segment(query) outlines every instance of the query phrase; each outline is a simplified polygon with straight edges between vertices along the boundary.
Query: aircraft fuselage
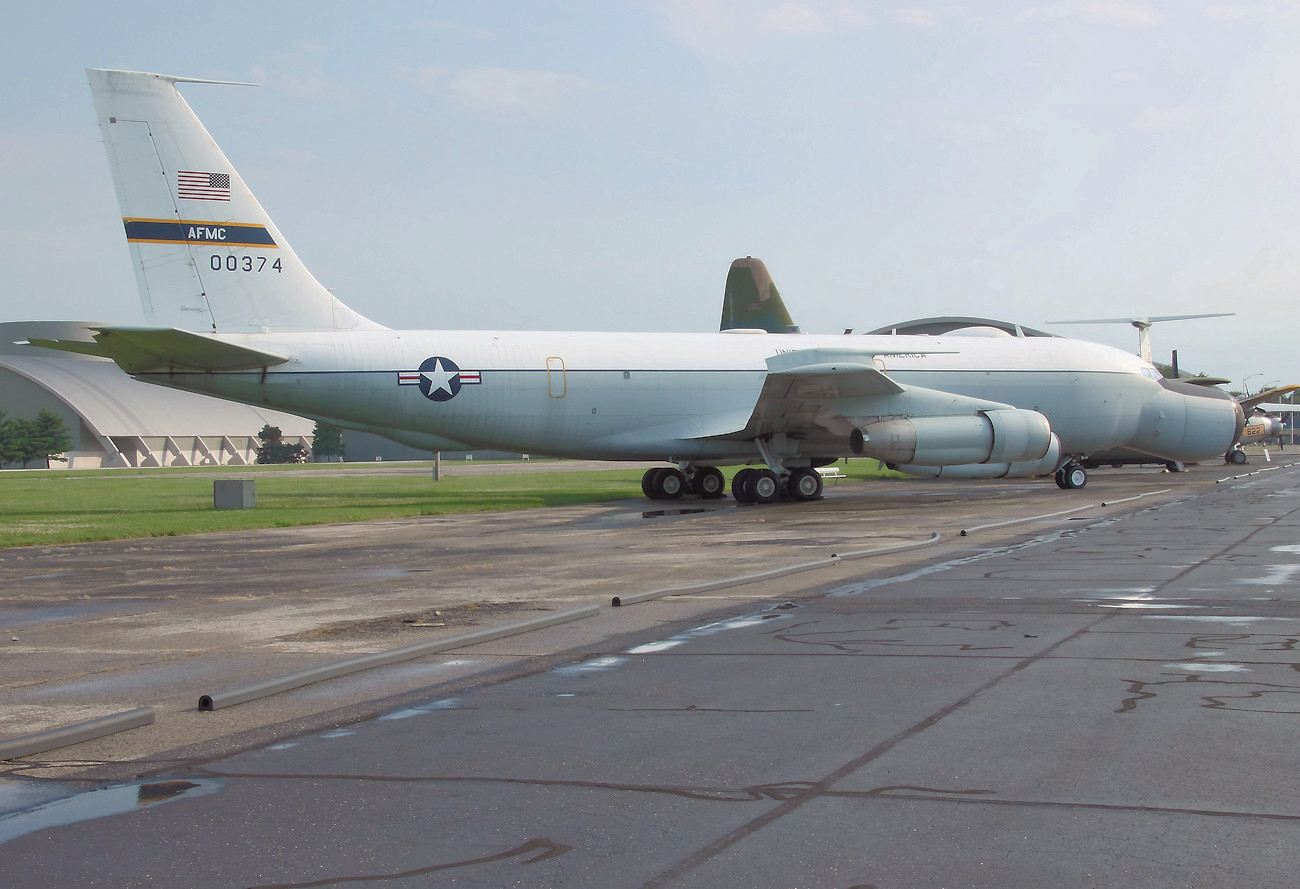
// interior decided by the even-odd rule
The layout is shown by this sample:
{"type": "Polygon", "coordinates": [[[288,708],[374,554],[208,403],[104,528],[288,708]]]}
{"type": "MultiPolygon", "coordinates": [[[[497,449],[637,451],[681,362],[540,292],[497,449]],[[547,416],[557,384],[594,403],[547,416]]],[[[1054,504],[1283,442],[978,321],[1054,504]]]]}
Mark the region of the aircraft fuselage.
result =
{"type": "MultiPolygon", "coordinates": [[[[861,353],[863,364],[873,364],[899,383],[1039,412],[1046,416],[1066,453],[1083,453],[1128,442],[1139,435],[1144,411],[1165,392],[1140,359],[1099,344],[1057,339],[736,334],[592,333],[481,331],[355,331],[346,333],[225,334],[217,339],[294,357],[284,365],[249,372],[140,374],[139,379],[364,427],[408,431],[413,437],[434,436],[480,448],[587,458],[746,461],[760,457],[754,442],[739,437],[769,373],[767,360],[784,352],[821,348],[861,353]]],[[[1221,454],[1231,444],[1230,425],[1219,423],[1229,438],[1213,432],[1188,437],[1184,428],[1165,432],[1171,459],[1191,460],[1221,454]]],[[[848,436],[816,428],[793,436],[783,446],[791,456],[832,457],[848,455],[848,436]]],[[[907,415],[894,398],[876,395],[840,401],[840,412],[856,419],[907,415]]]]}

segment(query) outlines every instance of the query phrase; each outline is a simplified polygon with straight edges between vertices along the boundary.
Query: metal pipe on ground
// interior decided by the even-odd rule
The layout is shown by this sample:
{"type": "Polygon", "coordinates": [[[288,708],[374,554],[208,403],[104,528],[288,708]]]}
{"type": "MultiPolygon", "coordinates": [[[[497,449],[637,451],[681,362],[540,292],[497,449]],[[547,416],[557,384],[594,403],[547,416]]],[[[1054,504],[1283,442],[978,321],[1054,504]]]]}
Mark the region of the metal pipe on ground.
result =
{"type": "Polygon", "coordinates": [[[782,567],[759,573],[711,581],[688,586],[665,588],[613,597],[610,604],[615,607],[625,606],[668,596],[696,594],[733,586],[770,580],[802,572],[830,566],[844,561],[897,552],[928,546],[938,542],[942,536],[935,531],[928,539],[854,551],[841,554],[833,554],[828,558],[782,567]]]}
{"type": "Polygon", "coordinates": [[[155,721],[155,713],[152,707],[142,707],[41,732],[17,737],[0,741],[0,760],[8,760],[43,752],[99,738],[129,729],[151,724],[155,721]]]}
{"type": "Polygon", "coordinates": [[[426,655],[468,646],[592,616],[599,612],[600,606],[595,604],[556,612],[526,620],[428,641],[330,663],[261,681],[204,695],[199,698],[198,710],[211,711],[236,705],[332,678],[420,657],[426,655]]]}

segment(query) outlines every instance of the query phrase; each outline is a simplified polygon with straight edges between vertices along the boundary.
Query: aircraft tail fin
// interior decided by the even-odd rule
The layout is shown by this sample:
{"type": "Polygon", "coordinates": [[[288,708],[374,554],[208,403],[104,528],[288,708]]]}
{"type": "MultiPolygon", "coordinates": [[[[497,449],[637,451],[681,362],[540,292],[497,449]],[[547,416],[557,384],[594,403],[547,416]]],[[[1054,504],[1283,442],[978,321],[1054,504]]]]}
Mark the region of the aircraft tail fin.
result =
{"type": "Polygon", "coordinates": [[[382,329],[338,301],[307,270],[176,88],[181,82],[216,83],[140,72],[86,69],[114,181],[145,315],[152,324],[198,331],[224,333],[382,329]]]}
{"type": "Polygon", "coordinates": [[[767,269],[761,260],[749,257],[734,260],[727,276],[720,330],[749,329],[765,330],[770,333],[798,333],[799,329],[793,322],[767,269]]]}

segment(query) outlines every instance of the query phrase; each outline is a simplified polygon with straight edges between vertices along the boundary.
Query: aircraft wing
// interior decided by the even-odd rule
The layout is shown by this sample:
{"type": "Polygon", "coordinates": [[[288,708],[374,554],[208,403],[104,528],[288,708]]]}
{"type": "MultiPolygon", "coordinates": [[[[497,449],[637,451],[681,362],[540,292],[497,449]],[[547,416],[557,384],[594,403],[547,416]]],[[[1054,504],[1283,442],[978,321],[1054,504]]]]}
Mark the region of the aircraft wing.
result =
{"type": "Polygon", "coordinates": [[[1300,390],[1300,385],[1290,385],[1266,390],[1252,396],[1240,398],[1239,402],[1244,412],[1249,414],[1259,405],[1279,399],[1283,395],[1300,390]]]}
{"type": "MultiPolygon", "coordinates": [[[[885,352],[865,354],[860,351],[824,349],[804,349],[781,354],[768,359],[768,372],[759,395],[743,426],[724,432],[718,429],[706,437],[749,439],[781,433],[797,438],[850,435],[857,425],[850,416],[893,412],[888,406],[901,398],[905,400],[913,390],[896,382],[871,363],[871,358],[905,354],[915,356],[916,352],[885,352]]],[[[740,413],[732,415],[732,425],[741,417],[740,413]]]]}
{"type": "Polygon", "coordinates": [[[111,359],[129,374],[196,371],[205,372],[234,371],[262,368],[287,363],[289,357],[230,343],[200,334],[173,328],[95,327],[94,341],[30,339],[32,345],[111,359]]]}

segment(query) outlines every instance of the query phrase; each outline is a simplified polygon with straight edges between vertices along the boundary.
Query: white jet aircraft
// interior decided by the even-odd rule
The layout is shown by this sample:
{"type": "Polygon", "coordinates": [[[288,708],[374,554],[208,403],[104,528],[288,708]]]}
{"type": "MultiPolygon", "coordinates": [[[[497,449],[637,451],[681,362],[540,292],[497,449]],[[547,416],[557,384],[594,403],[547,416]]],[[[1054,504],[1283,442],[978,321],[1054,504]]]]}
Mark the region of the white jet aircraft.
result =
{"type": "Polygon", "coordinates": [[[737,473],[731,489],[738,500],[817,499],[823,490],[817,468],[843,456],[864,455],[904,467],[942,467],[949,476],[1054,475],[1063,489],[1086,484],[1081,458],[1095,450],[1124,447],[1166,459],[1191,461],[1224,454],[1242,425],[1237,402],[1163,383],[1153,365],[1114,348],[1064,338],[774,335],[750,331],[716,334],[391,330],[346,307],[311,275],[177,90],[177,84],[212,82],[138,72],[87,70],[146,315],[153,327],[96,326],[83,341],[43,341],[43,345],[109,357],[139,380],[292,412],[431,449],[456,445],[571,458],[663,460],[676,465],[648,471],[642,486],[652,498],[674,498],[689,490],[707,498],[724,495],[723,464],[762,464],[737,473]]]}

